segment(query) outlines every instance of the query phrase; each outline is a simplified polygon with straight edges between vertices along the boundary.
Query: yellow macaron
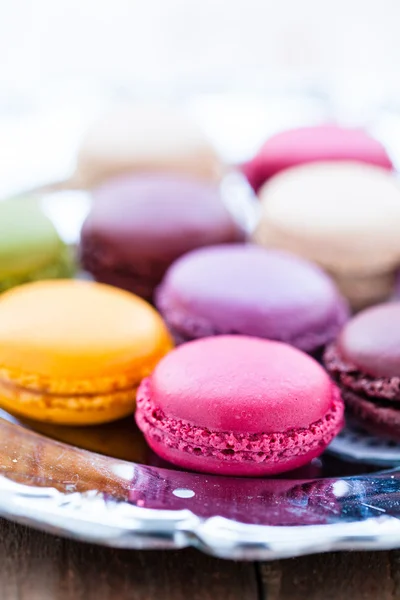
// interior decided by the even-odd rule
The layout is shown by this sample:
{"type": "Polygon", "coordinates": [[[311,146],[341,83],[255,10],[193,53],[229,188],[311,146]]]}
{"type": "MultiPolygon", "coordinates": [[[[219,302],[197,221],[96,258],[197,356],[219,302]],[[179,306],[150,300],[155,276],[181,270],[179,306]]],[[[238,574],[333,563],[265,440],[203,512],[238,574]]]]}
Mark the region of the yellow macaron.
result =
{"type": "Polygon", "coordinates": [[[148,303],[132,294],[106,285],[84,281],[61,280],[40,282],[22,285],[0,296],[0,407],[15,414],[32,419],[71,425],[90,425],[115,420],[133,412],[137,387],[141,380],[151,372],[157,363],[172,348],[172,341],[160,316],[148,303]]]}

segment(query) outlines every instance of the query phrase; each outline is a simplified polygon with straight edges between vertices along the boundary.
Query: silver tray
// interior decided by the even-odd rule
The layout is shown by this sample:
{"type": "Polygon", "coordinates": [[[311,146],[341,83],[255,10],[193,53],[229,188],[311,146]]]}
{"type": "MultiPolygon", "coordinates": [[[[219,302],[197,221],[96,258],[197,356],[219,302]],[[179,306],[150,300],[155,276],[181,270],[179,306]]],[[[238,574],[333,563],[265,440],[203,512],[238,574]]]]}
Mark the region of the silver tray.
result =
{"type": "MultiPolygon", "coordinates": [[[[0,514],[8,519],[46,531],[84,541],[122,548],[142,548],[161,549],[194,546],[204,551],[224,558],[269,560],[311,553],[350,549],[364,550],[396,548],[400,546],[400,470],[346,477],[321,477],[286,479],[250,479],[210,476],[137,463],[91,452],[50,438],[51,426],[47,426],[46,435],[40,435],[3,413],[0,419],[0,514]]],[[[122,425],[127,429],[122,432],[111,426],[89,432],[89,438],[99,436],[97,442],[103,452],[112,439],[126,440],[145,461],[146,450],[130,419],[122,425]]],[[[76,430],[67,428],[60,434],[67,438],[77,434],[76,430]]],[[[309,468],[321,469],[321,460],[309,468]]],[[[95,444],[95,440],[86,440],[86,444],[95,444]]]]}

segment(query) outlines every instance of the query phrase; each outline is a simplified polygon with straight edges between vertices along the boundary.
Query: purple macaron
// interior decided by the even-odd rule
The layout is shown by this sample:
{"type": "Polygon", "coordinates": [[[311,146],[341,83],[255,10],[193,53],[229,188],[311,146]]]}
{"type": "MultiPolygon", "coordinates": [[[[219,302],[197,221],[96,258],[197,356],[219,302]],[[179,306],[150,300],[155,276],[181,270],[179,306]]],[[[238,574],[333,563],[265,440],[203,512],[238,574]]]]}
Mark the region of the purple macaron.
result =
{"type": "Polygon", "coordinates": [[[327,274],[308,261],[284,252],[272,250],[249,244],[237,245],[225,244],[217,246],[195,250],[178,259],[169,269],[155,295],[156,304],[166,321],[177,342],[183,342],[202,337],[223,334],[241,334],[286,342],[309,353],[315,353],[333,340],[347,319],[349,314],[347,304],[327,274]]]}
{"type": "Polygon", "coordinates": [[[83,226],[81,237],[81,261],[83,266],[97,281],[123,288],[149,300],[170,264],[181,255],[195,248],[221,243],[243,241],[245,236],[243,229],[236,222],[222,201],[218,185],[186,177],[161,174],[125,175],[109,181],[94,192],[92,209],[83,226]]]}
{"type": "Polygon", "coordinates": [[[393,302],[379,305],[368,309],[353,317],[342,330],[336,342],[327,348],[324,357],[325,364],[332,377],[338,382],[350,417],[368,431],[398,442],[400,441],[400,302],[393,302]]]}

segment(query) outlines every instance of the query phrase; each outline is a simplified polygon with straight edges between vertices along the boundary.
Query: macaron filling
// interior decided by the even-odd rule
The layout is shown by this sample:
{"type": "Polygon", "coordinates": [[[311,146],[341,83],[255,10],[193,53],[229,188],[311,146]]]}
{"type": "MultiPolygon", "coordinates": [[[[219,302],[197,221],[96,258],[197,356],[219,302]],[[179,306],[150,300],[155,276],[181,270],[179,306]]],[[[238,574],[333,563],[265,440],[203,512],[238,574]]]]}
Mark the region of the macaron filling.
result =
{"type": "Polygon", "coordinates": [[[400,377],[395,376],[389,377],[378,377],[364,371],[343,356],[336,344],[332,344],[324,353],[324,362],[327,369],[334,380],[339,384],[348,415],[355,425],[360,424],[366,430],[372,433],[395,441],[399,441],[400,419],[400,377]]]}
{"type": "Polygon", "coordinates": [[[138,385],[125,389],[119,389],[105,393],[94,391],[90,393],[51,393],[17,385],[4,380],[0,380],[0,391],[3,408],[13,413],[20,414],[28,418],[58,422],[61,415],[65,424],[78,424],[90,417],[92,424],[103,422],[105,413],[115,419],[125,416],[133,409],[138,385]]]}
{"type": "Polygon", "coordinates": [[[0,299],[0,405],[3,409],[26,418],[47,422],[56,422],[62,425],[90,425],[112,421],[133,413],[137,387],[141,380],[152,372],[157,363],[171,348],[171,339],[160,316],[143,300],[121,290],[88,281],[61,280],[30,283],[3,294],[0,299]]]}
{"type": "Polygon", "coordinates": [[[298,428],[283,432],[269,433],[246,434],[212,430],[194,425],[187,421],[168,417],[163,412],[152,400],[150,386],[150,379],[146,378],[140,385],[137,396],[137,403],[136,422],[147,438],[175,450],[189,454],[207,457],[212,457],[222,461],[241,463],[245,462],[258,463],[268,462],[272,463],[304,455],[327,445],[339,432],[343,425],[343,405],[337,388],[332,388],[332,405],[323,417],[306,428],[298,428]]]}
{"type": "Polygon", "coordinates": [[[348,409],[350,418],[353,418],[355,425],[361,423],[364,428],[372,433],[399,442],[400,416],[400,410],[391,401],[374,400],[348,390],[344,390],[342,394],[343,398],[348,409]]]}

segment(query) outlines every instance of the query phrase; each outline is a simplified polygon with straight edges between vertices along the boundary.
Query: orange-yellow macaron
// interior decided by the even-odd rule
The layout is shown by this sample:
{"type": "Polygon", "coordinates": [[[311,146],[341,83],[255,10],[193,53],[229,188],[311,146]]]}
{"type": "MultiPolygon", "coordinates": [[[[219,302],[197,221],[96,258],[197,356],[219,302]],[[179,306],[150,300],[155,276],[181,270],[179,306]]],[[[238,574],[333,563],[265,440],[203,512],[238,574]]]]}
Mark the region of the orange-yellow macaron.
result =
{"type": "Polygon", "coordinates": [[[142,379],[151,372],[161,357],[172,348],[171,339],[160,316],[149,304],[132,294],[106,285],[83,281],[60,280],[31,283],[18,287],[0,296],[0,407],[18,415],[32,419],[71,425],[88,425],[116,420],[133,412],[137,387],[142,379]]]}

